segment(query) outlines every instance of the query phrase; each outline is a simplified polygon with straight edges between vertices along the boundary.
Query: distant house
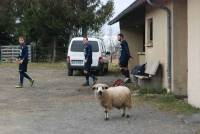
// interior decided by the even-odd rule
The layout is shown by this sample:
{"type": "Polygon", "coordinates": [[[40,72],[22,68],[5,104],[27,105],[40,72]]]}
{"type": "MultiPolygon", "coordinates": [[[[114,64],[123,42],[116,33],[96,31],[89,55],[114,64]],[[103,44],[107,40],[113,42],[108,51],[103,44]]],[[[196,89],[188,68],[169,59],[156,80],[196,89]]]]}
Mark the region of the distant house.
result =
{"type": "Polygon", "coordinates": [[[132,61],[131,66],[132,66],[146,62],[150,60],[159,60],[161,64],[163,69],[162,82],[163,87],[167,88],[172,92],[177,95],[188,95],[189,103],[196,107],[200,107],[200,39],[200,19],[199,15],[200,11],[200,0],[135,0],[131,5],[112,20],[108,23],[111,25],[117,22],[121,23],[120,24],[120,28],[121,32],[125,35],[126,39],[129,43],[129,45],[131,52],[134,56],[134,60],[132,61]]]}

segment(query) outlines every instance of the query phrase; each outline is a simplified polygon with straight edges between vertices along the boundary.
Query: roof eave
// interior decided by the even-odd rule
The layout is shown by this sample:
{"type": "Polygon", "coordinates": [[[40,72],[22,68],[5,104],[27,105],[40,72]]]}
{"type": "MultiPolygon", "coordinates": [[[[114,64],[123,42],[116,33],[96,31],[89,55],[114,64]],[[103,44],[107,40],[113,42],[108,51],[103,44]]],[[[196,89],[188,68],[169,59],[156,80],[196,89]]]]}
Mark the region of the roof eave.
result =
{"type": "Polygon", "coordinates": [[[143,5],[146,1],[147,0],[137,0],[135,1],[123,11],[108,23],[108,25],[111,25],[117,22],[126,15],[137,8],[143,5]]]}

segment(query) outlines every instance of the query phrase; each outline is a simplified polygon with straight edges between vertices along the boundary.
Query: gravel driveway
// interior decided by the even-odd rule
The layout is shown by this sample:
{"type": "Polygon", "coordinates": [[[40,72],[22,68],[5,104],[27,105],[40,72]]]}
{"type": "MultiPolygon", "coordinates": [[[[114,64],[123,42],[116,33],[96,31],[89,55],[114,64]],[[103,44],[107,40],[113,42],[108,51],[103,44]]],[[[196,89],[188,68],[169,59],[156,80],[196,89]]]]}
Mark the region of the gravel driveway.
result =
{"type": "MultiPolygon", "coordinates": [[[[84,77],[80,76],[67,77],[63,70],[45,69],[31,69],[30,75],[36,80],[35,86],[31,88],[27,85],[22,89],[14,89],[18,75],[16,69],[12,67],[5,68],[0,67],[0,134],[195,134],[196,127],[191,125],[186,125],[177,115],[161,112],[147,105],[135,106],[132,110],[132,116],[128,119],[120,117],[120,111],[114,109],[111,114],[111,118],[108,122],[104,121],[104,115],[103,110],[99,105],[94,97],[93,92],[90,88],[84,88],[80,86],[84,82],[84,77]]],[[[116,76],[105,76],[99,78],[99,82],[109,82],[116,78],[116,76]]]]}

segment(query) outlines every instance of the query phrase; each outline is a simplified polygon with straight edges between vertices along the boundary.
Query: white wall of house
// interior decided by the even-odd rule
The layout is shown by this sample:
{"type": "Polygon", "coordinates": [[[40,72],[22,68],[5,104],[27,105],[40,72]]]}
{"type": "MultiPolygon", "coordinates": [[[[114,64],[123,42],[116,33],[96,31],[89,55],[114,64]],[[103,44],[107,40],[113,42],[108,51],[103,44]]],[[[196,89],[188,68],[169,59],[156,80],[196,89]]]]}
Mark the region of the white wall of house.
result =
{"type": "MultiPolygon", "coordinates": [[[[166,87],[166,89],[168,84],[167,79],[167,16],[165,11],[160,9],[151,7],[152,6],[147,6],[146,9],[146,18],[145,16],[146,23],[145,36],[146,36],[145,40],[146,48],[146,61],[159,60],[162,65],[163,73],[162,81],[163,85],[163,87],[166,87]],[[148,20],[151,19],[152,17],[153,23],[153,39],[151,43],[149,41],[148,36],[148,20]]],[[[168,6],[171,8],[171,2],[168,6]]]]}
{"type": "MultiPolygon", "coordinates": [[[[145,18],[143,22],[143,25],[145,20],[145,38],[144,33],[140,30],[133,26],[139,19],[131,17],[130,18],[131,14],[127,17],[120,21],[120,30],[124,34],[126,38],[129,43],[130,50],[135,59],[130,61],[132,67],[137,64],[140,63],[140,59],[144,59],[148,62],[149,61],[155,61],[159,60],[162,66],[162,83],[163,87],[168,88],[168,67],[167,69],[168,63],[167,40],[167,13],[162,9],[155,7],[149,6],[151,5],[146,4],[145,8],[146,8],[143,18],[145,14],[145,18]],[[144,43],[142,39],[145,39],[145,54],[146,55],[142,54],[142,58],[137,53],[144,49],[143,48],[144,43]],[[152,32],[149,31],[152,23],[153,28],[152,32]]],[[[187,73],[188,61],[187,59],[188,45],[187,11],[187,0],[180,0],[172,1],[174,0],[169,0],[164,4],[171,10],[172,28],[172,83],[172,87],[171,91],[175,94],[180,95],[187,95],[187,78],[188,74],[187,73]]],[[[139,11],[133,11],[132,15],[133,14],[139,13],[139,11]]],[[[140,18],[142,17],[137,17],[140,18]]]]}
{"type": "Polygon", "coordinates": [[[140,58],[138,54],[138,52],[142,52],[143,46],[143,32],[139,30],[130,28],[125,28],[122,26],[120,27],[121,33],[123,33],[125,37],[125,38],[127,41],[128,42],[131,55],[134,58],[130,60],[129,63],[129,67],[131,70],[134,66],[139,64],[140,63],[140,59],[138,58],[140,58]]]}
{"type": "Polygon", "coordinates": [[[174,1],[173,2],[173,12],[172,17],[173,21],[172,26],[173,24],[172,33],[172,57],[172,91],[174,94],[181,95],[187,95],[187,62],[188,64],[187,57],[188,38],[187,23],[187,0],[176,0],[174,1]]]}
{"type": "MultiPolygon", "coordinates": [[[[187,0],[179,0],[175,1],[170,1],[164,6],[166,6],[171,10],[172,28],[172,81],[172,87],[171,91],[175,94],[180,95],[186,95],[187,93],[187,0]]],[[[167,62],[167,44],[167,15],[166,11],[163,10],[158,8],[154,8],[150,6],[146,6],[146,15],[145,19],[146,21],[146,30],[145,34],[146,38],[145,40],[146,48],[146,60],[159,60],[161,63],[163,67],[163,86],[167,88],[168,86],[168,78],[167,73],[168,75],[167,62]],[[152,18],[153,20],[153,41],[149,43],[148,35],[149,37],[148,25],[148,21],[152,18]]]]}
{"type": "Polygon", "coordinates": [[[188,100],[190,104],[196,107],[199,107],[200,109],[200,19],[199,15],[200,11],[200,0],[188,0],[188,100]]]}

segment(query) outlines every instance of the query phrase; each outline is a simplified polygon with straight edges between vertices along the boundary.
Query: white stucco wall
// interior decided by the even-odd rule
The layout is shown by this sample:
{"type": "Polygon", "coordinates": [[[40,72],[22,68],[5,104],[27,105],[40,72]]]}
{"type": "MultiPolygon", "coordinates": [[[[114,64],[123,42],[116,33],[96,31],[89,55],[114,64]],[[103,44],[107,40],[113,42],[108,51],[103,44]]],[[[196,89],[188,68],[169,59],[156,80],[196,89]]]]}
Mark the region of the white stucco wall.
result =
{"type": "MultiPolygon", "coordinates": [[[[168,83],[167,80],[167,16],[165,11],[160,9],[151,7],[152,6],[147,6],[146,9],[146,18],[145,16],[146,23],[145,36],[146,36],[145,40],[146,48],[146,61],[159,60],[162,65],[163,73],[162,81],[163,87],[167,88],[168,83]],[[148,25],[148,19],[149,19],[152,18],[153,20],[153,39],[152,46],[147,46],[149,45],[147,37],[148,33],[147,29],[148,25]]],[[[167,5],[171,8],[171,4],[167,5]]]]}
{"type": "Polygon", "coordinates": [[[200,11],[200,0],[188,0],[188,100],[190,104],[196,107],[199,107],[200,109],[200,19],[199,15],[200,11]]]}
{"type": "Polygon", "coordinates": [[[188,55],[187,56],[188,40],[187,21],[187,0],[175,0],[177,1],[173,1],[173,12],[172,17],[173,21],[172,26],[173,24],[172,33],[172,40],[173,38],[172,45],[172,91],[174,94],[181,95],[187,95],[187,63],[188,63],[187,59],[188,55]]]}

